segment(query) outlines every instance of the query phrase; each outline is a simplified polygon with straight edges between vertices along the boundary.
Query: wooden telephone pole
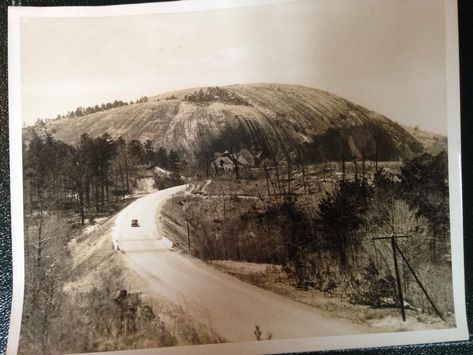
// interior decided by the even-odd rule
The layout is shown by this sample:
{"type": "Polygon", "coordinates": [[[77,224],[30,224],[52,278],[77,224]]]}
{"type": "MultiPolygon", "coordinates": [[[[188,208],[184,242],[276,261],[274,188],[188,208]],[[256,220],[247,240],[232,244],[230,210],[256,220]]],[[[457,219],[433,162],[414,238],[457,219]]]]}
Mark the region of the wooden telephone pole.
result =
{"type": "Polygon", "coordinates": [[[190,230],[189,221],[191,221],[195,219],[193,218],[186,218],[185,221],[186,221],[187,231],[187,240],[188,248],[188,252],[190,252],[191,246],[190,234],[190,230]]]}
{"type": "Polygon", "coordinates": [[[384,240],[391,239],[391,245],[395,272],[396,282],[398,294],[398,299],[400,307],[401,315],[403,321],[406,321],[406,318],[404,304],[404,298],[401,283],[398,264],[397,259],[397,248],[396,238],[408,238],[408,236],[398,236],[392,235],[388,237],[383,237],[373,238],[373,240],[384,240]]]}
{"type": "Polygon", "coordinates": [[[398,294],[398,298],[399,302],[402,320],[406,321],[405,309],[404,304],[404,296],[402,290],[398,264],[397,259],[397,252],[399,254],[408,267],[409,271],[411,272],[422,291],[435,311],[439,318],[445,322],[445,320],[428,293],[411,266],[406,257],[397,244],[396,240],[400,238],[408,238],[411,236],[397,235],[392,234],[391,236],[383,237],[373,238],[373,240],[390,240],[391,244],[396,280],[398,294]]]}

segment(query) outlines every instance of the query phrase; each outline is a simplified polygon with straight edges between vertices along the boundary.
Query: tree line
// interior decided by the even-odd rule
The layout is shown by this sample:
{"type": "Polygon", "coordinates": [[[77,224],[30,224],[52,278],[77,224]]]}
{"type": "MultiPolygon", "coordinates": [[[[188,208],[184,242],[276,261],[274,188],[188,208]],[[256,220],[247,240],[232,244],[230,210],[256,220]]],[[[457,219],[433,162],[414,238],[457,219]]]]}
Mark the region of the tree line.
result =
{"type": "Polygon", "coordinates": [[[226,89],[218,87],[209,87],[204,90],[200,89],[191,94],[184,96],[184,101],[196,103],[206,103],[214,101],[220,101],[228,104],[249,106],[251,104],[246,100],[226,89]]]}
{"type": "Polygon", "coordinates": [[[76,211],[80,216],[81,224],[85,223],[86,218],[92,221],[96,216],[107,213],[113,206],[113,202],[123,198],[131,192],[141,168],[149,168],[156,165],[178,174],[184,162],[179,153],[174,150],[167,151],[163,146],[155,150],[150,139],[143,143],[137,140],[126,141],[122,136],[114,140],[107,132],[94,138],[84,133],[81,137],[79,143],[75,146],[57,140],[48,134],[43,138],[33,132],[31,140],[24,144],[25,208],[31,213],[42,211],[67,209],[76,211]]]}
{"type": "MultiPolygon", "coordinates": [[[[112,102],[102,103],[101,105],[97,105],[84,107],[80,106],[75,109],[69,111],[63,115],[59,114],[55,118],[56,120],[65,118],[69,118],[80,117],[98,112],[101,112],[116,108],[134,104],[135,103],[143,103],[148,101],[148,96],[143,96],[135,101],[131,100],[130,102],[119,100],[115,100],[112,102]]],[[[38,118],[37,122],[41,123],[44,120],[38,118]]]]}

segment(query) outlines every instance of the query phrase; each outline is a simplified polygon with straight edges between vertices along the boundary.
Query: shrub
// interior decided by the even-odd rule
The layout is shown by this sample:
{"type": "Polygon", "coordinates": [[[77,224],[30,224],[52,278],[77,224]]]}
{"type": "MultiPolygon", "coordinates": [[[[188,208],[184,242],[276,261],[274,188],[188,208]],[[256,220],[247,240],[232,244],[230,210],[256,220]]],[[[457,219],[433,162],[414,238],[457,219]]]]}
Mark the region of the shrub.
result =
{"type": "Polygon", "coordinates": [[[380,271],[373,260],[371,258],[368,264],[363,271],[359,289],[354,292],[350,297],[353,304],[354,303],[363,304],[377,307],[381,307],[384,300],[396,300],[396,287],[394,278],[389,274],[382,276],[380,271]]]}

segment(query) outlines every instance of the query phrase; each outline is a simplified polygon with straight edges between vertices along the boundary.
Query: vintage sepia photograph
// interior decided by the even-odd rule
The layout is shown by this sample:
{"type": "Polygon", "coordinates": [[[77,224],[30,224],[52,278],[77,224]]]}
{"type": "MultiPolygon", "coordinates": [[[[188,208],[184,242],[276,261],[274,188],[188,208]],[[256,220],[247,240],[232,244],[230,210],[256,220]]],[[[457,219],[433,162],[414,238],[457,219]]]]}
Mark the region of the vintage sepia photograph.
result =
{"type": "Polygon", "coordinates": [[[304,0],[210,1],[206,0],[90,8],[10,8],[10,112],[12,164],[12,212],[15,247],[15,299],[8,352],[23,354],[58,354],[150,349],[158,353],[251,353],[337,349],[467,339],[464,305],[460,181],[456,3],[442,0],[356,0],[304,0]]]}

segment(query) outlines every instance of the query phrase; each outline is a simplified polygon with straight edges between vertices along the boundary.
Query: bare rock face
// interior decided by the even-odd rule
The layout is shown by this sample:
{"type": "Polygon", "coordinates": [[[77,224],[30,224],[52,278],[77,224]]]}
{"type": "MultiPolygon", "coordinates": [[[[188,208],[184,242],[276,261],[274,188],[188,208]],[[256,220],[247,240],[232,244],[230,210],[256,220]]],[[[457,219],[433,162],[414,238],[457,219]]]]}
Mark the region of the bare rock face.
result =
{"type": "Polygon", "coordinates": [[[126,139],[151,140],[155,147],[161,146],[181,151],[191,162],[203,147],[211,147],[217,140],[222,140],[229,131],[241,142],[241,147],[255,155],[270,155],[276,152],[304,152],[305,159],[313,161],[334,160],[377,156],[378,160],[396,160],[409,158],[424,151],[422,144],[398,124],[381,115],[328,92],[297,85],[271,84],[231,85],[219,88],[198,88],[183,90],[152,97],[146,102],[137,103],[80,117],[58,119],[51,122],[50,129],[55,138],[70,143],[77,143],[84,132],[92,136],[108,133],[114,138],[122,136],[126,139]]]}

